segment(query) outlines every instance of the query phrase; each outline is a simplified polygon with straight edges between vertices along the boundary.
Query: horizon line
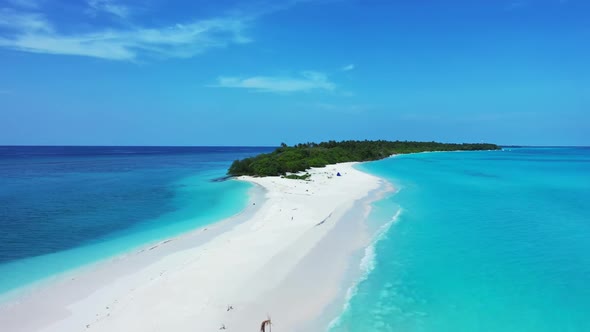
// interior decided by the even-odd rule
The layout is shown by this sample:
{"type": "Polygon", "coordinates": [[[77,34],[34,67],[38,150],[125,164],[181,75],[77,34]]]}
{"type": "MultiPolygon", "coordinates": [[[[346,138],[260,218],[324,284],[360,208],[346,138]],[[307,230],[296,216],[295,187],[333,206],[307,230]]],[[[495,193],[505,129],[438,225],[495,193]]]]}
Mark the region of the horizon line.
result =
{"type": "MultiPolygon", "coordinates": [[[[0,144],[0,147],[126,147],[131,148],[140,147],[157,147],[180,148],[203,147],[254,147],[252,148],[261,147],[278,147],[281,145],[228,145],[63,145],[59,144],[51,145],[11,144],[6,145],[0,144]]],[[[464,142],[460,143],[452,142],[423,141],[413,140],[396,140],[402,142],[431,142],[449,144],[495,144],[503,148],[525,148],[529,147],[534,148],[584,148],[590,147],[590,145],[529,145],[511,144],[481,143],[474,143],[464,142]]],[[[309,143],[298,143],[293,145],[309,143]]],[[[325,143],[329,141],[321,141],[325,143]]]]}

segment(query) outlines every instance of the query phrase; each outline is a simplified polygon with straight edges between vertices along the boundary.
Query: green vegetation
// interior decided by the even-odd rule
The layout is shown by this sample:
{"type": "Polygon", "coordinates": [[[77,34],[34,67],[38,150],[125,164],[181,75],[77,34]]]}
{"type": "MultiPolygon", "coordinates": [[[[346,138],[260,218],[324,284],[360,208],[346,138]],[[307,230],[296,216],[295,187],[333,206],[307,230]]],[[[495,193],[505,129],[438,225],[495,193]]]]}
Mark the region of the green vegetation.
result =
{"type": "MultiPolygon", "coordinates": [[[[382,159],[395,154],[401,154],[431,151],[462,151],[485,150],[496,150],[501,148],[493,144],[453,144],[430,142],[390,141],[378,140],[380,141],[344,141],[340,142],[332,141],[320,143],[308,143],[295,145],[290,147],[283,143],[275,151],[249,158],[234,161],[228,171],[228,175],[235,176],[245,175],[258,176],[275,176],[304,171],[312,167],[321,167],[331,164],[355,161],[368,161],[382,159]]],[[[292,177],[297,175],[288,175],[292,177]]]]}
{"type": "Polygon", "coordinates": [[[281,177],[285,178],[290,179],[295,179],[306,180],[310,178],[312,174],[306,173],[302,175],[293,174],[289,174],[281,177]]]}

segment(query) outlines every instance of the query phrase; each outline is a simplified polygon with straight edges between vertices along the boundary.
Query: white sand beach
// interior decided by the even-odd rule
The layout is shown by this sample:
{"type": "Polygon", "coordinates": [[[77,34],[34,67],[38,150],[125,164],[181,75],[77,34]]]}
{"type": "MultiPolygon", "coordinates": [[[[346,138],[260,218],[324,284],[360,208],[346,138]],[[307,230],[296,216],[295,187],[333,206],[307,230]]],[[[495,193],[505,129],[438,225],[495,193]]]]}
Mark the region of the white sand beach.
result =
{"type": "Polygon", "coordinates": [[[310,181],[285,179],[276,177],[255,178],[245,177],[239,179],[257,184],[248,209],[239,215],[206,228],[200,229],[74,272],[38,287],[10,302],[0,305],[0,330],[13,332],[30,331],[57,332],[82,331],[124,331],[128,332],[165,331],[259,331],[261,322],[270,316],[274,331],[314,331],[324,329],[331,316],[337,315],[348,285],[347,276],[357,274],[359,254],[369,242],[371,235],[364,222],[369,210],[369,204],[391,189],[390,185],[376,177],[356,170],[351,162],[310,170],[310,181]]]}

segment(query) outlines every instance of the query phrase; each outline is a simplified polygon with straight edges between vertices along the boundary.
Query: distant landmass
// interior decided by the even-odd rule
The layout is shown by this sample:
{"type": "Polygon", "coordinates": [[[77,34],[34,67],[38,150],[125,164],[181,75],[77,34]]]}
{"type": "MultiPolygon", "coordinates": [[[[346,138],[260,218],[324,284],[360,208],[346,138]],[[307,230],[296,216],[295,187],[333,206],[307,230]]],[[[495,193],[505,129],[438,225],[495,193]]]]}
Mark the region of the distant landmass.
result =
{"type": "Polygon", "coordinates": [[[356,141],[350,140],[340,142],[332,141],[317,143],[305,143],[289,146],[284,143],[271,153],[265,153],[252,157],[234,161],[228,171],[228,175],[233,176],[249,175],[254,176],[278,176],[305,171],[311,167],[323,167],[327,165],[345,162],[356,162],[379,160],[395,154],[401,154],[436,151],[464,151],[487,150],[500,150],[498,145],[486,143],[471,143],[455,144],[432,142],[398,141],[387,141],[383,140],[371,141],[356,141]]]}

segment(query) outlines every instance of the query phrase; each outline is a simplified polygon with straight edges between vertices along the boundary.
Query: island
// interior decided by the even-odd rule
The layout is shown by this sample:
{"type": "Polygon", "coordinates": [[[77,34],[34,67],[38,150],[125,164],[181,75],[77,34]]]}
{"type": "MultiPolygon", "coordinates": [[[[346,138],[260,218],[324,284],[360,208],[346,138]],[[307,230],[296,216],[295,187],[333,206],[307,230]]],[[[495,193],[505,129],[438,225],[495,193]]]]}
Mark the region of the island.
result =
{"type": "Polygon", "coordinates": [[[307,175],[287,174],[302,172],[314,167],[323,167],[329,165],[346,162],[358,162],[379,160],[397,154],[440,151],[462,151],[495,150],[501,149],[498,145],[487,143],[466,143],[460,144],[450,143],[404,141],[388,141],[384,140],[368,141],[349,140],[345,141],[331,141],[319,143],[304,143],[291,146],[283,143],[271,153],[262,154],[252,157],[234,161],[228,170],[228,176],[240,176],[245,175],[258,177],[271,176],[284,176],[292,178],[303,178],[307,175]]]}

